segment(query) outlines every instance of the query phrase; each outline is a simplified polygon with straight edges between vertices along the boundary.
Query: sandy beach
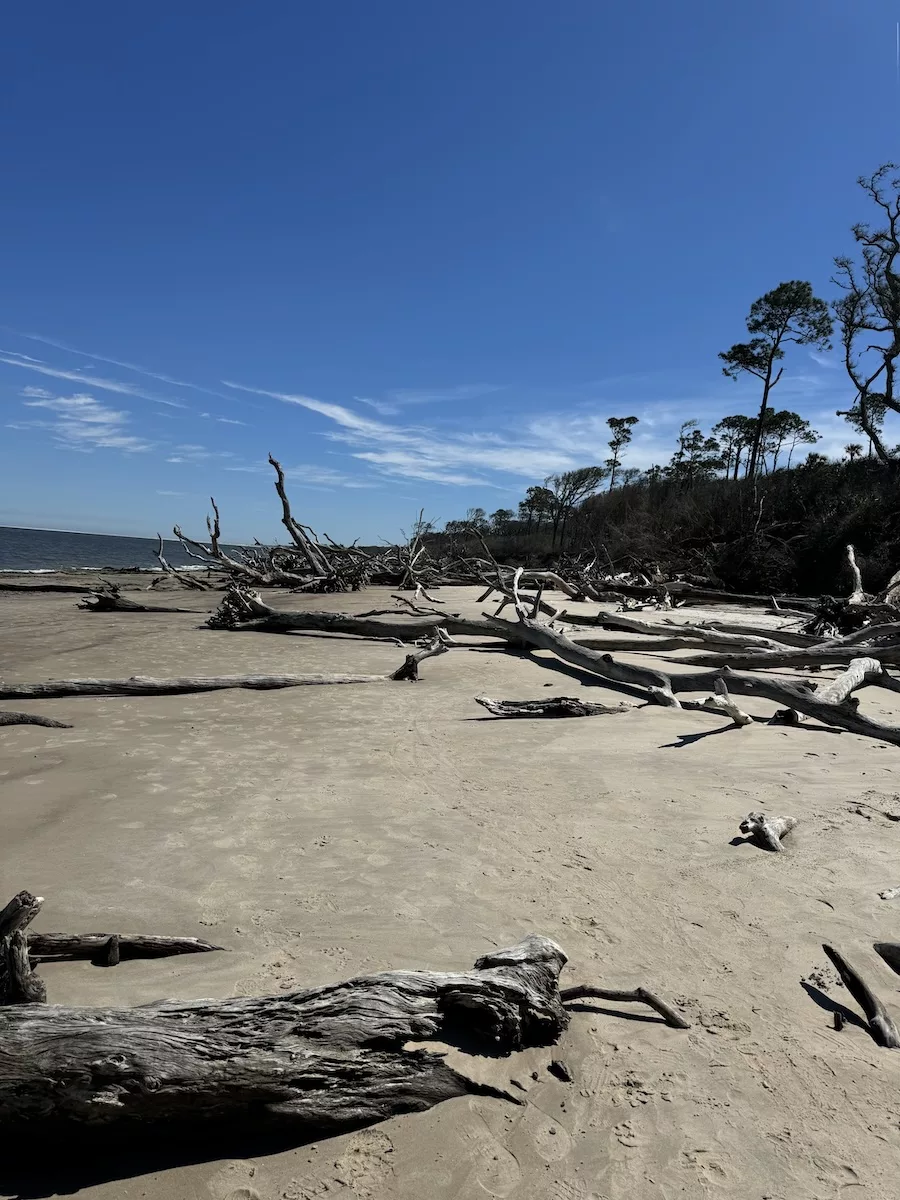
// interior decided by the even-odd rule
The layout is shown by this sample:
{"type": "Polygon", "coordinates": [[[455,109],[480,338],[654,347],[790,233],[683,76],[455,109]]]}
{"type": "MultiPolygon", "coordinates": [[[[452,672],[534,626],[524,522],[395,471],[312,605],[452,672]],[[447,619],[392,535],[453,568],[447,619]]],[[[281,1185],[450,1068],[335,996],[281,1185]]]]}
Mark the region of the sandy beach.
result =
{"type": "MultiPolygon", "coordinates": [[[[569,956],[564,981],[650,987],[680,1006],[693,1028],[679,1033],[634,1005],[583,1005],[559,1045],[498,1060],[453,1058],[463,1071],[506,1087],[513,1078],[526,1090],[524,1107],[477,1096],[271,1155],[176,1165],[160,1153],[129,1176],[116,1161],[76,1176],[34,1164],[30,1196],[66,1194],[97,1200],[308,1200],[322,1196],[454,1200],[671,1200],[719,1195],[734,1200],[819,1200],[856,1195],[887,1200],[897,1194],[900,1129],[900,1053],[879,1049],[858,1022],[834,1031],[832,1005],[858,1009],[821,952],[823,940],[840,947],[896,1014],[898,980],[874,954],[872,942],[900,938],[900,899],[880,900],[878,892],[899,885],[900,749],[818,726],[730,728],[724,717],[652,707],[586,720],[495,720],[472,697],[582,696],[614,703],[621,696],[549,656],[459,649],[423,664],[420,683],[139,698],[2,702],[73,723],[70,731],[27,727],[0,729],[0,902],[24,887],[46,898],[36,929],[170,934],[208,938],[229,951],[99,969],[86,963],[42,967],[52,1003],[96,1005],[276,992],[390,968],[468,969],[479,955],[536,931],[557,940],[569,956]],[[734,842],[743,816],[759,809],[800,819],[783,855],[734,842]],[[553,1057],[566,1061],[572,1083],[547,1071],[553,1057]]],[[[7,683],[65,677],[339,671],[387,672],[403,662],[398,646],[343,637],[214,632],[201,624],[215,597],[180,591],[147,593],[123,576],[124,595],[196,609],[198,614],[90,614],[75,610],[76,595],[1,593],[0,673],[7,683]]],[[[391,607],[388,588],[332,597],[274,595],[274,605],[354,611],[391,607]]],[[[869,688],[861,708],[878,719],[900,723],[900,696],[869,688]]],[[[475,589],[444,589],[449,606],[477,616],[475,589]]],[[[22,1184],[0,1178],[0,1195],[26,1195],[22,1184]]],[[[652,656],[623,655],[623,660],[655,665],[652,656]]],[[[776,707],[747,700],[754,715],[776,707]]]]}

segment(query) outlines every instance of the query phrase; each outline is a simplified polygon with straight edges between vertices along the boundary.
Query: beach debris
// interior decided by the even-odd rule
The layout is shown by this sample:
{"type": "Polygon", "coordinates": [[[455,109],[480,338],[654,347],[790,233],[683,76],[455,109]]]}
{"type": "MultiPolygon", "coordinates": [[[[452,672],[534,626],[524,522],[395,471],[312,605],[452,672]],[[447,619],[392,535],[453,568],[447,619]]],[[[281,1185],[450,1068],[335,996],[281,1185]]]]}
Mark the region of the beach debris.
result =
{"type": "Polygon", "coordinates": [[[878,893],[879,898],[883,900],[889,900],[897,898],[900,894],[900,886],[891,888],[882,891],[878,893]]]}
{"type": "Polygon", "coordinates": [[[797,826],[798,822],[796,818],[790,816],[770,817],[761,812],[751,812],[740,823],[740,832],[755,839],[761,847],[778,852],[783,851],[782,839],[797,826]]]}
{"type": "Polygon", "coordinates": [[[900,1048],[900,1032],[883,1004],[858,973],[839,951],[827,944],[823,944],[823,950],[836,968],[848,990],[860,1006],[867,1019],[872,1036],[878,1045],[888,1048],[900,1048]]]}
{"type": "Polygon", "coordinates": [[[635,706],[623,704],[613,706],[595,703],[572,697],[551,697],[532,700],[500,700],[482,696],[475,697],[475,701],[496,717],[533,717],[562,718],[620,714],[628,711],[635,706]]]}
{"type": "MultiPolygon", "coordinates": [[[[553,1045],[572,1019],[566,1002],[595,995],[608,999],[643,1000],[679,1029],[687,1024],[673,1010],[646,991],[614,992],[589,987],[559,988],[559,977],[567,955],[549,938],[531,935],[514,946],[489,952],[466,971],[389,971],[275,996],[164,1002],[130,1008],[48,1006],[32,1003],[0,1007],[3,1070],[0,1074],[0,1123],[27,1121],[38,1130],[43,1119],[95,1124],[174,1123],[228,1121],[295,1129],[359,1127],[402,1112],[421,1111],[454,1096],[478,1093],[524,1104],[520,1097],[468,1078],[428,1049],[407,1046],[433,1039],[453,1045],[460,1041],[495,1057],[527,1047],[553,1045]]],[[[41,903],[22,892],[24,909],[41,903]]]]}
{"type": "Polygon", "coordinates": [[[103,580],[101,585],[80,600],[76,606],[80,609],[92,612],[126,612],[184,614],[197,615],[196,611],[177,607],[144,604],[122,597],[120,585],[103,580]]]}
{"type": "Polygon", "coordinates": [[[223,948],[197,938],[108,933],[70,934],[29,932],[27,928],[42,909],[43,898],[21,890],[0,912],[0,1006],[22,1004],[43,1003],[47,997],[46,985],[32,966],[43,961],[91,960],[99,965],[116,966],[122,958],[153,958],[223,950],[223,948]]]}
{"type": "Polygon", "coordinates": [[[383,683],[400,681],[417,682],[419,664],[427,658],[446,653],[450,648],[435,638],[430,645],[406,655],[404,663],[393,672],[385,675],[373,674],[299,674],[265,675],[259,674],[161,678],[138,676],[122,679],[84,679],[52,680],[31,684],[0,684],[0,699],[49,698],[108,695],[117,696],[156,695],[198,693],[229,689],[272,690],[304,686],[383,683]]]}
{"type": "Polygon", "coordinates": [[[43,716],[16,711],[0,711],[0,726],[27,725],[41,726],[51,728],[72,728],[71,724],[66,723],[43,716]]]}

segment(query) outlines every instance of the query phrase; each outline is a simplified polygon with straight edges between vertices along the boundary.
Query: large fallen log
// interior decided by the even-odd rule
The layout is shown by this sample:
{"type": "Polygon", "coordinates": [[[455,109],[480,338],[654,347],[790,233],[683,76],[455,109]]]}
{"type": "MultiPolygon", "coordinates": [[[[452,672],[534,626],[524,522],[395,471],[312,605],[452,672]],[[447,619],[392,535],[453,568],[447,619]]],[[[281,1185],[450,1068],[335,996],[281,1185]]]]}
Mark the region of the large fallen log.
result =
{"type": "MultiPolygon", "coordinates": [[[[585,988],[560,992],[559,974],[567,958],[559,946],[545,937],[531,936],[515,946],[483,956],[469,972],[392,971],[277,996],[153,1004],[129,1009],[50,1007],[32,1004],[0,1009],[0,1124],[34,1126],[43,1121],[116,1124],[117,1129],[140,1123],[236,1120],[259,1126],[284,1124],[299,1130],[332,1130],[378,1121],[398,1113],[422,1110],[453,1096],[484,1094],[515,1100],[513,1096],[467,1078],[427,1049],[405,1049],[408,1043],[434,1039],[453,1044],[461,1038],[493,1056],[556,1041],[570,1020],[562,1001],[590,994],[585,988]]],[[[668,1024],[686,1025],[680,1016],[650,993],[639,990],[614,995],[655,1006],[668,1024]]]]}
{"type": "Polygon", "coordinates": [[[90,678],[46,681],[37,683],[0,684],[0,699],[41,698],[57,698],[71,696],[102,696],[160,695],[198,693],[229,689],[274,690],[304,686],[379,684],[398,681],[413,682],[418,680],[418,665],[426,658],[446,653],[450,647],[436,640],[429,646],[407,655],[403,665],[390,674],[288,674],[270,675],[256,674],[197,677],[156,678],[137,676],[124,679],[96,679],[90,678]]]}
{"type": "Polygon", "coordinates": [[[884,646],[874,646],[845,645],[837,643],[827,646],[819,646],[778,651],[764,651],[745,653],[706,652],[681,659],[684,664],[702,666],[731,666],[735,668],[763,668],[768,669],[821,667],[848,663],[859,657],[861,650],[871,650],[883,664],[900,665],[900,643],[884,646]]]}
{"type": "Polygon", "coordinates": [[[28,951],[30,958],[37,960],[93,960],[101,956],[106,956],[108,947],[113,943],[119,960],[156,958],[223,950],[220,946],[192,937],[168,937],[152,935],[130,935],[111,933],[67,934],[30,931],[28,937],[28,951]]]}

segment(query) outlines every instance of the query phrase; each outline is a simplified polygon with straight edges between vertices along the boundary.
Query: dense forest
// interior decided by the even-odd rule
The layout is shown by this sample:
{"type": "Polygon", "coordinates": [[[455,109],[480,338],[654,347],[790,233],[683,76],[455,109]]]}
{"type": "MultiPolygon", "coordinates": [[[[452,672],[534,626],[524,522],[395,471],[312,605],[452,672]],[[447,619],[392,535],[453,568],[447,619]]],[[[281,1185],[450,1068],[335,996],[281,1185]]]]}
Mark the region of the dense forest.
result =
{"type": "Polygon", "coordinates": [[[461,550],[482,538],[505,561],[549,562],[572,555],[589,555],[624,571],[637,564],[659,563],[665,570],[698,573],[732,589],[814,593],[832,590],[845,545],[855,543],[868,588],[879,589],[900,565],[900,447],[887,444],[885,419],[900,412],[900,392],[895,378],[900,347],[900,168],[889,163],[858,183],[876,212],[875,222],[853,226],[856,255],[834,258],[835,298],[826,303],[806,281],[785,281],[752,303],[746,323],[748,337],[719,354],[724,374],[733,379],[750,376],[759,382],[759,408],[754,413],[725,415],[706,432],[693,419],[682,424],[670,461],[639,470],[627,462],[637,416],[608,417],[609,453],[604,462],[552,476],[528,488],[517,509],[472,509],[440,530],[423,521],[418,531],[442,550],[461,550]],[[814,451],[820,435],[798,413],[776,407],[777,389],[796,347],[827,350],[838,346],[847,381],[847,406],[838,413],[847,420],[849,439],[840,462],[814,451]]]}

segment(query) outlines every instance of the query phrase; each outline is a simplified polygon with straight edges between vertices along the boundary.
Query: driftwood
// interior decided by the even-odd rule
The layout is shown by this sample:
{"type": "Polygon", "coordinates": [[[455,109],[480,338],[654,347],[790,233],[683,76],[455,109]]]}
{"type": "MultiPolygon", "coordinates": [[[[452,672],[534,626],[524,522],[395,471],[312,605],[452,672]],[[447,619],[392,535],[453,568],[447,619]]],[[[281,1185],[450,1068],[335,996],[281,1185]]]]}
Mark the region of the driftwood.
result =
{"type": "Polygon", "coordinates": [[[823,944],[823,950],[836,968],[843,982],[866,1016],[873,1039],[881,1046],[889,1048],[900,1048],[900,1032],[883,1004],[848,961],[835,949],[827,944],[823,944]]]}
{"type": "Polygon", "coordinates": [[[521,1103],[514,1096],[468,1079],[426,1049],[405,1049],[408,1043],[435,1038],[453,1044],[461,1038],[492,1055],[504,1055],[527,1046],[553,1044],[571,1019],[562,1002],[591,994],[649,1003],[671,1024],[685,1027],[679,1015],[643,989],[625,993],[575,988],[559,992],[559,974],[567,958],[559,946],[545,937],[531,936],[515,946],[483,956],[466,972],[393,971],[271,997],[160,1003],[128,1009],[25,1006],[0,1009],[0,1123],[82,1122],[118,1125],[227,1120],[328,1131],[378,1121],[397,1113],[422,1110],[453,1096],[484,1093],[521,1103]]]}
{"type": "Polygon", "coordinates": [[[43,897],[37,897],[26,891],[21,891],[0,912],[0,1006],[20,1004],[41,1003],[46,999],[46,988],[43,982],[32,970],[27,949],[26,927],[39,913],[43,903],[43,897]]]}
{"type": "Polygon", "coordinates": [[[30,958],[38,960],[93,960],[104,956],[111,941],[115,944],[118,958],[122,960],[168,957],[185,954],[219,951],[224,948],[193,937],[167,937],[148,935],[130,935],[111,933],[70,934],[33,932],[28,935],[28,951],[30,958]]]}
{"type": "Polygon", "coordinates": [[[27,684],[0,684],[0,699],[35,698],[55,698],[79,695],[97,696],[101,695],[116,696],[182,694],[231,689],[270,690],[307,686],[383,683],[401,681],[413,682],[418,680],[418,665],[426,658],[446,653],[450,647],[437,640],[428,646],[407,655],[403,665],[390,674],[322,674],[244,675],[197,677],[156,678],[136,676],[125,679],[80,679],[56,680],[27,684]]]}
{"type": "Polygon", "coordinates": [[[783,851],[782,839],[798,825],[797,819],[789,816],[775,817],[770,817],[761,812],[752,812],[740,822],[740,831],[745,835],[753,837],[759,845],[769,850],[779,852],[783,851]]]}
{"type": "Polygon", "coordinates": [[[561,718],[619,714],[629,711],[633,706],[623,704],[614,706],[595,703],[572,697],[556,697],[531,700],[499,700],[483,696],[475,697],[475,701],[496,717],[532,717],[561,718]]]}
{"type": "Polygon", "coordinates": [[[66,934],[28,932],[27,927],[41,910],[43,899],[23,890],[15,896],[0,913],[0,1006],[24,1003],[43,1003],[47,998],[46,986],[33,969],[32,963],[88,959],[105,966],[116,966],[122,959],[157,958],[185,954],[218,951],[223,948],[193,937],[164,937],[149,935],[124,935],[113,933],[66,934]]]}
{"type": "Polygon", "coordinates": [[[55,720],[47,717],[16,711],[0,711],[0,726],[27,725],[41,726],[51,728],[72,728],[71,724],[55,720]]]}
{"type": "Polygon", "coordinates": [[[852,580],[852,591],[847,603],[852,605],[868,603],[869,598],[863,589],[861,574],[855,558],[855,550],[853,544],[848,544],[846,548],[846,556],[847,564],[852,580]]]}
{"type": "MultiPolygon", "coordinates": [[[[516,622],[483,613],[481,619],[468,619],[449,612],[399,617],[393,621],[325,612],[278,612],[263,603],[258,595],[232,588],[208,623],[214,627],[282,632],[293,629],[310,629],[347,633],[362,637],[389,636],[407,640],[439,630],[451,634],[498,638],[510,645],[547,649],[564,661],[616,685],[637,689],[655,702],[680,707],[677,694],[695,692],[716,694],[718,681],[724,679],[730,694],[761,697],[830,725],[900,746],[900,729],[878,723],[855,711],[851,705],[826,702],[814,694],[812,683],[795,684],[768,676],[744,674],[728,669],[727,662],[746,662],[748,655],[723,656],[721,669],[668,675],[665,671],[618,662],[608,653],[592,648],[589,638],[572,638],[527,616],[525,600],[518,596],[516,622]]],[[[770,651],[752,658],[757,665],[776,665],[782,654],[770,651]]],[[[858,657],[853,651],[845,651],[846,658],[858,657]]],[[[514,603],[517,579],[513,581],[514,603]]]]}
{"type": "Polygon", "coordinates": [[[107,584],[81,599],[77,607],[83,610],[93,612],[129,612],[178,614],[191,613],[197,616],[195,611],[172,606],[147,605],[127,599],[121,595],[120,587],[115,584],[107,584]]]}

